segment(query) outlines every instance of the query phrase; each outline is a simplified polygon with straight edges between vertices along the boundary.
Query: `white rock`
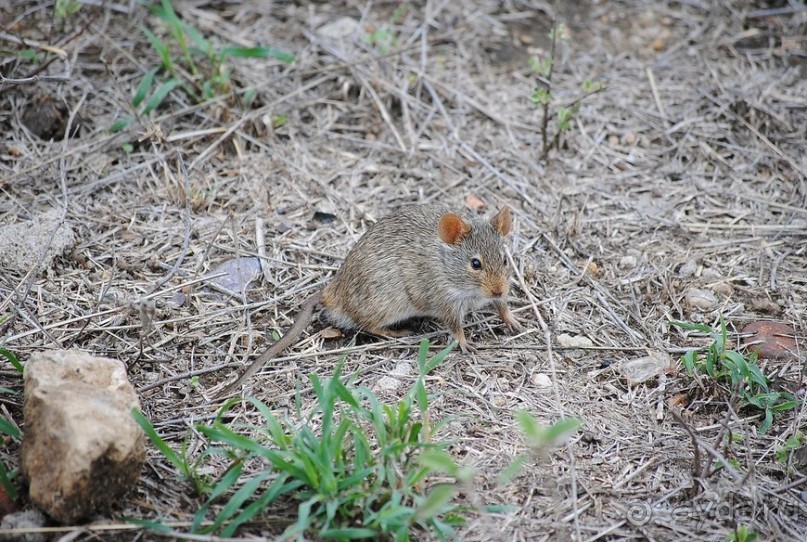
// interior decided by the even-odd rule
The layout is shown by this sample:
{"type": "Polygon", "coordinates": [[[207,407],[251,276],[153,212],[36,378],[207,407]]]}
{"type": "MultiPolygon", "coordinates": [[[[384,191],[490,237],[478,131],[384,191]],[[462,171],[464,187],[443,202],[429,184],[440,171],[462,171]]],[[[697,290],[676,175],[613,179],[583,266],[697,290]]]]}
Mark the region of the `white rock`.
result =
{"type": "Polygon", "coordinates": [[[637,263],[637,259],[635,256],[627,255],[620,258],[618,266],[623,269],[632,269],[636,267],[637,263]]]}
{"type": "Polygon", "coordinates": [[[697,262],[693,260],[689,260],[682,265],[678,270],[678,277],[686,277],[693,276],[697,272],[698,266],[697,262]]]}
{"type": "Polygon", "coordinates": [[[711,291],[695,288],[690,288],[685,295],[685,302],[691,307],[706,311],[711,310],[716,307],[718,300],[716,296],[711,291]]]}
{"type": "Polygon", "coordinates": [[[582,348],[593,347],[593,342],[587,337],[583,335],[579,335],[573,336],[565,333],[557,336],[557,342],[560,347],[582,348]]]}
{"type": "Polygon", "coordinates": [[[50,539],[46,534],[44,527],[47,526],[48,520],[42,513],[35,509],[30,509],[5,515],[0,523],[0,535],[0,540],[12,540],[20,542],[45,542],[50,539]],[[5,535],[1,534],[3,532],[12,529],[30,529],[32,532],[18,535],[5,535]]]}
{"type": "Polygon", "coordinates": [[[399,388],[405,379],[399,377],[406,377],[412,374],[413,368],[412,364],[407,362],[401,362],[391,371],[389,375],[384,376],[377,381],[376,385],[377,389],[385,391],[393,391],[399,388]]]}
{"type": "Polygon", "coordinates": [[[536,387],[543,388],[548,388],[552,386],[551,378],[547,374],[543,373],[536,373],[532,375],[531,381],[536,387]]]}
{"type": "Polygon", "coordinates": [[[632,383],[641,383],[656,377],[661,374],[667,372],[672,371],[675,365],[671,356],[665,352],[661,351],[653,351],[650,355],[622,362],[618,366],[621,373],[625,377],[632,383]]]}
{"type": "Polygon", "coordinates": [[[0,253],[3,259],[3,267],[21,272],[26,272],[38,264],[41,258],[43,268],[51,267],[54,259],[73,247],[76,242],[75,235],[68,223],[59,224],[59,212],[55,209],[29,220],[0,227],[0,253]]]}
{"type": "Polygon", "coordinates": [[[127,378],[124,365],[119,361],[90,355],[77,350],[34,353],[25,367],[24,412],[25,428],[21,453],[21,470],[28,481],[31,501],[57,521],[71,523],[96,512],[102,512],[134,486],[145,458],[145,435],[129,411],[140,406],[136,393],[127,378]]]}
{"type": "Polygon", "coordinates": [[[359,27],[359,22],[350,17],[345,16],[321,26],[317,31],[320,36],[334,40],[343,39],[356,34],[359,27]]]}

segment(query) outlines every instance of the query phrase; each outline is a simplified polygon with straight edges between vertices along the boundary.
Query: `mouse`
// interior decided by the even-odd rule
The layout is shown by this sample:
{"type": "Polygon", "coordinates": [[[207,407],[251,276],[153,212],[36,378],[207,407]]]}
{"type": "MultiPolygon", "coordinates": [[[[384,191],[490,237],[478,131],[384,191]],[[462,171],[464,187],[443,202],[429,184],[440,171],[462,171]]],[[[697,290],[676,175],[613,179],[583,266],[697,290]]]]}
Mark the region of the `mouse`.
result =
{"type": "Polygon", "coordinates": [[[331,281],[305,301],[291,326],[282,337],[255,360],[234,383],[226,387],[221,395],[230,394],[238,388],[269,360],[296,342],[310,322],[317,306],[322,305],[324,319],[334,326],[346,330],[358,330],[379,336],[396,337],[411,335],[413,331],[396,326],[412,318],[435,318],[446,326],[464,353],[477,352],[464,333],[463,320],[468,312],[492,305],[501,320],[515,332],[522,328],[510,310],[507,301],[510,274],[505,249],[505,239],[511,231],[512,219],[509,207],[504,206],[490,218],[472,217],[453,212],[441,204],[407,205],[380,219],[367,230],[350,250],[331,281]]]}

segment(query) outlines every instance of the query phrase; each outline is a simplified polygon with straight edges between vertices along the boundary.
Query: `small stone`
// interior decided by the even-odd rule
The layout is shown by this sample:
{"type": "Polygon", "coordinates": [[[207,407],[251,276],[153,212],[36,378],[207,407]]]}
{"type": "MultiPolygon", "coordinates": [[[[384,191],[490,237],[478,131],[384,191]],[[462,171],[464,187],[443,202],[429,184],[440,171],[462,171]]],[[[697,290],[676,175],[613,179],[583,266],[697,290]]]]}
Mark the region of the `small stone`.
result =
{"type": "Polygon", "coordinates": [[[218,265],[210,272],[211,282],[231,292],[244,292],[249,286],[260,274],[260,263],[257,257],[240,257],[227,260],[218,265]]]}
{"type": "Polygon", "coordinates": [[[718,300],[716,296],[711,292],[706,290],[695,288],[690,288],[685,295],[685,302],[691,307],[706,311],[712,310],[717,306],[718,300]]]}
{"type": "Polygon", "coordinates": [[[719,270],[714,268],[707,267],[700,270],[700,276],[709,279],[718,279],[722,278],[722,274],[719,270]]]}
{"type": "Polygon", "coordinates": [[[75,234],[68,223],[59,224],[59,211],[54,209],[29,220],[0,227],[0,254],[2,254],[4,268],[21,272],[26,272],[41,262],[43,268],[52,267],[53,260],[73,248],[76,242],[75,234]]]}
{"type": "Polygon", "coordinates": [[[674,366],[674,362],[671,356],[665,352],[659,351],[654,351],[650,355],[630,360],[626,360],[619,364],[619,369],[623,376],[631,383],[642,383],[654,378],[663,373],[672,371],[674,366]]]}
{"type": "Polygon", "coordinates": [[[683,263],[679,268],[677,273],[679,277],[683,277],[681,278],[692,276],[697,272],[698,266],[697,262],[693,260],[689,260],[683,263]]]}
{"type": "Polygon", "coordinates": [[[559,346],[569,348],[588,348],[594,346],[592,341],[588,337],[581,335],[573,336],[565,333],[558,335],[557,340],[559,346]]]}
{"type": "Polygon", "coordinates": [[[531,378],[532,383],[537,387],[542,388],[548,388],[552,386],[551,378],[547,374],[543,373],[534,373],[531,378]]]}
{"type": "Polygon", "coordinates": [[[320,36],[335,40],[343,39],[356,34],[359,28],[359,22],[350,17],[345,16],[323,25],[317,30],[317,31],[320,36]]]}
{"type": "Polygon", "coordinates": [[[711,286],[712,290],[716,293],[725,297],[729,296],[733,293],[733,289],[729,283],[725,282],[719,282],[711,286]]]}
{"type": "Polygon", "coordinates": [[[637,259],[635,256],[627,255],[620,258],[618,266],[623,269],[632,269],[636,267],[637,263],[637,259]]]}
{"type": "Polygon", "coordinates": [[[378,389],[386,391],[393,391],[398,389],[402,384],[405,379],[400,377],[407,377],[411,375],[413,371],[413,367],[411,363],[405,362],[401,362],[387,375],[384,376],[379,379],[376,384],[378,389]]]}
{"type": "Polygon", "coordinates": [[[0,532],[4,532],[13,529],[43,529],[43,532],[34,532],[18,535],[4,535],[0,534],[0,540],[11,540],[25,542],[45,542],[51,538],[47,535],[43,528],[47,526],[47,518],[39,511],[35,509],[28,510],[12,513],[4,516],[0,525],[0,532]]]}
{"type": "Polygon", "coordinates": [[[635,144],[636,140],[636,134],[631,131],[629,131],[625,134],[624,139],[626,144],[631,146],[635,144]]]}
{"type": "Polygon", "coordinates": [[[34,353],[24,368],[24,413],[25,429],[21,452],[21,471],[29,481],[29,495],[32,502],[57,521],[64,523],[73,523],[92,514],[105,511],[136,484],[145,458],[145,435],[131,414],[131,409],[140,407],[137,395],[127,378],[125,365],[117,360],[93,356],[77,350],[34,353]]]}

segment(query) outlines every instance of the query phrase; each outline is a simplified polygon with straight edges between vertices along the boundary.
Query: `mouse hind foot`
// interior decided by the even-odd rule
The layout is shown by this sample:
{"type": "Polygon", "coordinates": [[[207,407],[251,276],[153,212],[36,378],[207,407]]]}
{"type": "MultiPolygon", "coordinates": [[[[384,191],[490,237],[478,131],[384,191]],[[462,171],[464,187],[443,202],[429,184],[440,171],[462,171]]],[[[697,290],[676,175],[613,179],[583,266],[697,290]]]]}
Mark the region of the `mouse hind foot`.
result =
{"type": "Polygon", "coordinates": [[[403,328],[399,329],[395,328],[376,326],[362,326],[362,331],[375,335],[386,337],[390,337],[397,338],[415,335],[415,332],[409,329],[403,328]]]}

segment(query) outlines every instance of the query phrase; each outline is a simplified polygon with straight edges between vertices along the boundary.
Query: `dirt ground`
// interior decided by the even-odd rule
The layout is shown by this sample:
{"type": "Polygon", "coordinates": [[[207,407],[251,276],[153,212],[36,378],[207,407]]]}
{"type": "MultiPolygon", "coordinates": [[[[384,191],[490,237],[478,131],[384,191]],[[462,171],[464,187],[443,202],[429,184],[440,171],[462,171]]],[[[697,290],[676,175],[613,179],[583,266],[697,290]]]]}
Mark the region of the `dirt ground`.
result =
{"type": "MultiPolygon", "coordinates": [[[[731,409],[728,390],[695,380],[679,367],[639,384],[624,378],[624,364],[655,351],[677,360],[686,349],[708,345],[708,338],[671,327],[671,319],[716,325],[723,314],[733,335],[751,320],[781,320],[793,327],[797,345],[788,356],[759,362],[775,387],[803,397],[807,292],[807,16],[804,3],[690,0],[679,2],[561,2],[567,35],[557,44],[551,90],[556,104],[573,104],[587,81],[602,82],[606,90],[585,97],[558,147],[542,158],[542,112],[529,100],[537,81],[527,59],[549,54],[552,3],[535,1],[318,2],[174,2],[178,15],[216,44],[269,45],[297,56],[292,65],[273,59],[231,59],[234,91],[197,105],[176,91],[151,115],[136,114],[131,103],[143,75],[160,61],[140,28],[162,29],[146,7],[134,2],[83,5],[63,23],[53,22],[52,3],[13,0],[0,8],[0,73],[9,78],[49,75],[57,79],[0,84],[0,225],[16,224],[52,210],[75,232],[75,246],[46,267],[35,259],[0,275],[0,338],[25,361],[32,351],[69,347],[124,360],[149,418],[177,449],[195,424],[211,419],[214,410],[199,404],[284,329],[309,293],[326,281],[371,221],[409,202],[441,202],[460,209],[485,203],[483,214],[509,204],[514,214],[512,308],[526,330],[512,336],[488,310],[470,316],[465,330],[480,349],[474,358],[454,351],[429,379],[434,419],[451,417],[443,432],[456,459],[477,469],[473,491],[484,503],[513,505],[507,512],[473,515],[458,537],[462,540],[725,540],[737,525],[746,525],[766,540],[803,540],[807,529],[807,459],[776,460],[776,451],[807,422],[804,405],[776,417],[768,434],[758,435],[759,411],[731,409]],[[511,484],[498,488],[495,477],[524,447],[513,413],[524,408],[545,424],[573,416],[585,423],[566,445],[529,465],[511,484]],[[264,249],[267,271],[241,292],[212,288],[210,275],[223,263],[256,254],[264,249]],[[327,25],[344,16],[356,23],[345,36],[327,25]],[[108,129],[125,116],[137,120],[120,133],[108,129]],[[79,125],[78,134],[62,139],[71,116],[79,125]],[[569,338],[591,340],[586,348],[569,348],[569,338]],[[254,101],[243,107],[244,89],[254,89],[254,101]],[[693,288],[705,291],[698,303],[687,299],[693,288]],[[735,468],[713,469],[721,456],[735,468]],[[34,49],[38,62],[19,54],[34,49]]],[[[327,378],[352,336],[325,340],[314,323],[306,339],[272,362],[248,383],[252,393],[282,413],[293,412],[296,381],[312,371],[327,378]]],[[[152,448],[138,490],[115,510],[117,515],[187,522],[200,504],[152,448]]],[[[415,360],[419,337],[393,340],[363,336],[345,363],[371,389],[401,362],[415,360]]],[[[279,529],[270,522],[246,526],[240,534],[271,537],[279,529]]],[[[450,339],[438,323],[424,326],[437,350],[450,339]]],[[[3,395],[3,407],[20,423],[20,397],[3,395]]],[[[20,376],[4,366],[0,384],[19,390],[20,376]]],[[[13,441],[2,450],[2,461],[14,467],[17,448],[13,441]]],[[[379,393],[394,402],[402,390],[379,393]]]]}

